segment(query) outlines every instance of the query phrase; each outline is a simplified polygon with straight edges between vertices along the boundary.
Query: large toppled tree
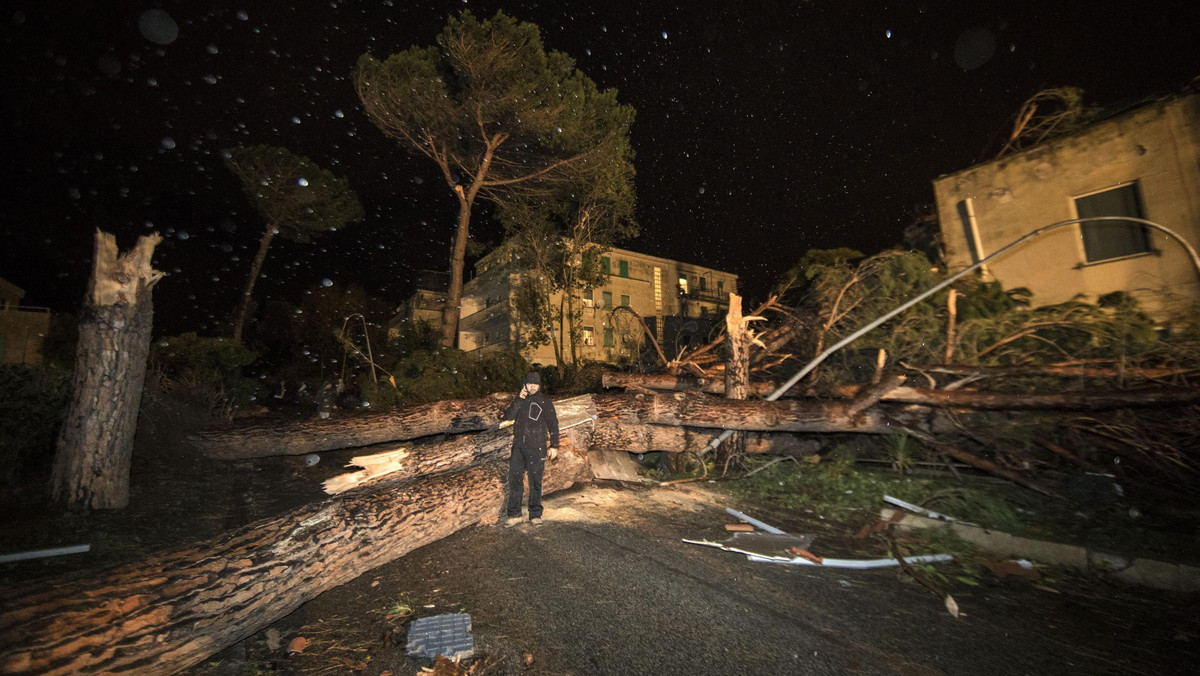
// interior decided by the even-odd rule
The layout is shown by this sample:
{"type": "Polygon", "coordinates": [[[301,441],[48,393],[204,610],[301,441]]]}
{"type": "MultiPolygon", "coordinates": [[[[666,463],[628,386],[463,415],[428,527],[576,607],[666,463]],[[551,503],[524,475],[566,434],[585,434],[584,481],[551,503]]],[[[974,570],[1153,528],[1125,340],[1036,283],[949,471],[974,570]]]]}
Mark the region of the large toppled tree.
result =
{"type": "Polygon", "coordinates": [[[277,235],[299,242],[306,242],[326,232],[338,229],[363,217],[362,207],[347,181],[320,167],[306,157],[296,155],[284,148],[268,146],[227,149],[225,162],[230,171],[239,178],[244,192],[266,225],[233,318],[233,339],[240,343],[250,306],[253,290],[273,239],[277,235]]]}
{"type": "Polygon", "coordinates": [[[442,315],[441,344],[449,347],[455,344],[460,309],[464,266],[473,209],[479,197],[501,204],[516,194],[541,194],[549,197],[555,186],[570,180],[605,145],[627,139],[634,111],[617,103],[615,90],[599,90],[566,53],[545,50],[537,26],[499,14],[482,22],[468,11],[450,20],[433,47],[413,47],[380,61],[369,54],[360,58],[354,81],[369,118],[388,136],[436,163],[459,206],[450,267],[450,283],[442,315]]]}
{"type": "Polygon", "coordinates": [[[129,501],[129,476],[132,450],[150,344],[153,315],[152,288],[164,274],[151,268],[151,258],[161,236],[142,236],[132,250],[120,255],[115,236],[96,230],[93,269],[80,317],[71,402],[60,432],[52,477],[52,497],[73,507],[97,509],[120,509],[129,501]]]}

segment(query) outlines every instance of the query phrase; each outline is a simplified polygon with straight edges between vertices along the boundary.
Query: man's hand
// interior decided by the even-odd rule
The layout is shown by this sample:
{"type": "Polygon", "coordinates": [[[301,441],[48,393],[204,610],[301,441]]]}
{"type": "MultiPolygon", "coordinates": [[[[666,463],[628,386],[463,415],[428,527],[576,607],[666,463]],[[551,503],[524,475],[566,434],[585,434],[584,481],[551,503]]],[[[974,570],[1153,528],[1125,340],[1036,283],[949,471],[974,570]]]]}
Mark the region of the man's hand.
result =
{"type": "Polygon", "coordinates": [[[547,451],[547,458],[550,460],[555,460],[558,454],[558,449],[555,447],[550,447],[547,451]]]}
{"type": "Polygon", "coordinates": [[[519,397],[523,399],[527,397],[528,395],[528,391],[527,387],[523,386],[519,394],[519,397]]]}

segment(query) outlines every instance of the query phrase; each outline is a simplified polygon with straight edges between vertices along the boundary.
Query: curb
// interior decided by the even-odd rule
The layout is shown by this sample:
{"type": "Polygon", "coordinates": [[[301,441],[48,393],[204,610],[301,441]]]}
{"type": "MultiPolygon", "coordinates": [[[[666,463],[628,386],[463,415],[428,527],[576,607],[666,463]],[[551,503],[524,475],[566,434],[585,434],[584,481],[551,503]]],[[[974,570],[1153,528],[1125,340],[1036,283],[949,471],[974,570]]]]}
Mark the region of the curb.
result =
{"type": "MultiPolygon", "coordinates": [[[[1151,559],[1137,558],[1105,551],[1078,546],[1025,538],[960,522],[949,522],[912,514],[906,513],[895,523],[903,529],[925,529],[938,528],[946,530],[984,550],[1003,556],[1028,558],[1046,564],[1066,566],[1110,573],[1122,581],[1152,588],[1181,592],[1200,592],[1200,567],[1168,563],[1151,559]]],[[[882,508],[880,518],[885,521],[892,521],[897,510],[882,508]]]]}

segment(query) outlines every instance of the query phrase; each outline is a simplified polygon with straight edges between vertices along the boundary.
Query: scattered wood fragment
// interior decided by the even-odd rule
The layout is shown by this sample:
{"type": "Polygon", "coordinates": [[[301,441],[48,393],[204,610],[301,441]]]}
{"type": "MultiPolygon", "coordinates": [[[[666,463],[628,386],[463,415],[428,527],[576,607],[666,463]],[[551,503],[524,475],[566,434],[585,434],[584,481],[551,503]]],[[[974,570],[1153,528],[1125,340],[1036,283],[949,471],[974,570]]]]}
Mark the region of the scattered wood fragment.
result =
{"type": "Polygon", "coordinates": [[[735,524],[725,524],[724,527],[726,531],[733,532],[753,532],[755,529],[753,525],[746,523],[737,523],[735,524]]]}

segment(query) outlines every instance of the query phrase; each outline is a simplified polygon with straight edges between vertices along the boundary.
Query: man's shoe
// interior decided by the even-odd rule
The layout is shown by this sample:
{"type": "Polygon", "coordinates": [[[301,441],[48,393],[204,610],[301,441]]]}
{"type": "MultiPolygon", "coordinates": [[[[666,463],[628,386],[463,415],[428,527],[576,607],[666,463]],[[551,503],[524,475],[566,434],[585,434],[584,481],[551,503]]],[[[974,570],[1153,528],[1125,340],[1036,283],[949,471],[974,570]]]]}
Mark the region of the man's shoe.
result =
{"type": "Polygon", "coordinates": [[[539,525],[543,522],[541,517],[534,517],[530,519],[530,524],[535,525],[539,525]]]}
{"type": "Polygon", "coordinates": [[[518,525],[523,521],[519,515],[515,517],[507,517],[503,527],[510,528],[518,525]]]}

